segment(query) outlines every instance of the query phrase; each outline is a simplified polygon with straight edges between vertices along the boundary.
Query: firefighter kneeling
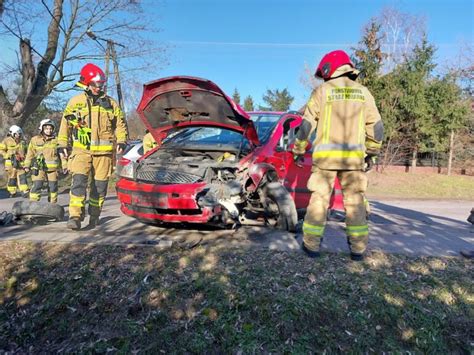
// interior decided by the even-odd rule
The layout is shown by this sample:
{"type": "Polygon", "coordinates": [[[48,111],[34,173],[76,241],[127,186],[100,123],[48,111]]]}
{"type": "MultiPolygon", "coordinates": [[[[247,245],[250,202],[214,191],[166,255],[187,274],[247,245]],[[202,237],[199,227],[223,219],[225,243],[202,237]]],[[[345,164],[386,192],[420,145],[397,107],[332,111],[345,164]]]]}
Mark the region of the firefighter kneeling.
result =
{"type": "MultiPolygon", "coordinates": [[[[44,182],[47,181],[49,194],[48,201],[51,203],[57,203],[58,189],[58,172],[60,159],[58,152],[58,142],[54,132],[56,127],[54,122],[49,119],[43,119],[40,123],[39,128],[40,134],[35,136],[31,139],[25,161],[25,171],[31,172],[31,176],[33,185],[30,192],[30,201],[39,201],[41,197],[41,192],[44,182]]],[[[63,160],[62,165],[65,166],[67,160],[63,160]]]]}
{"type": "Polygon", "coordinates": [[[93,64],[88,63],[82,69],[80,75],[80,81],[76,84],[85,91],[73,97],[68,103],[63,115],[58,136],[59,147],[63,148],[63,152],[67,157],[67,146],[71,136],[73,145],[71,155],[68,162],[68,169],[72,174],[72,185],[70,191],[69,214],[68,228],[75,230],[81,229],[81,222],[85,216],[85,204],[88,179],[90,174],[91,180],[89,198],[89,227],[93,228],[98,224],[100,215],[107,191],[108,181],[112,171],[112,161],[114,141],[117,141],[117,154],[122,154],[127,138],[127,128],[122,111],[116,102],[102,91],[106,79],[102,70],[93,64]]]}
{"type": "Polygon", "coordinates": [[[338,50],[327,54],[322,58],[315,75],[326,82],[314,90],[306,106],[303,123],[298,133],[293,153],[297,162],[304,154],[312,131],[317,129],[314,145],[312,174],[308,182],[308,188],[312,193],[303,225],[303,250],[311,257],[319,256],[320,246],[324,232],[328,208],[335,178],[338,177],[341,185],[346,213],[346,231],[352,260],[362,260],[368,243],[369,230],[366,217],[365,194],[367,186],[367,178],[364,169],[365,164],[371,162],[373,157],[379,153],[383,136],[383,125],[373,97],[368,89],[355,81],[358,73],[348,55],[344,51],[338,50]]]}

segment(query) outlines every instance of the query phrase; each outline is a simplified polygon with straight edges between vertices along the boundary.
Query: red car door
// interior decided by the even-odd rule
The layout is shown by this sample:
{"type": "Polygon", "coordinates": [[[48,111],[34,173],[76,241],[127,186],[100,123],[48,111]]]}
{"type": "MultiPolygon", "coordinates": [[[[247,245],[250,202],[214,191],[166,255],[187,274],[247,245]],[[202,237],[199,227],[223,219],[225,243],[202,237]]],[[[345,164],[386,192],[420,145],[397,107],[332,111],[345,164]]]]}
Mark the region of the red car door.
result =
{"type": "MultiPolygon", "coordinates": [[[[296,209],[302,209],[307,207],[311,196],[311,191],[308,190],[307,183],[311,175],[312,161],[312,148],[305,153],[304,159],[301,163],[302,167],[296,165],[288,143],[293,142],[298,128],[302,120],[300,116],[293,116],[285,117],[284,115],[280,124],[288,129],[278,129],[274,132],[279,136],[271,137],[278,142],[274,150],[275,157],[271,160],[280,159],[284,164],[284,166],[277,167],[277,171],[285,186],[295,200],[296,209]],[[290,123],[284,123],[290,121],[290,123]]],[[[333,193],[331,197],[329,209],[344,210],[341,188],[338,180],[336,177],[333,193]]],[[[312,142],[314,137],[310,139],[312,142]]]]}

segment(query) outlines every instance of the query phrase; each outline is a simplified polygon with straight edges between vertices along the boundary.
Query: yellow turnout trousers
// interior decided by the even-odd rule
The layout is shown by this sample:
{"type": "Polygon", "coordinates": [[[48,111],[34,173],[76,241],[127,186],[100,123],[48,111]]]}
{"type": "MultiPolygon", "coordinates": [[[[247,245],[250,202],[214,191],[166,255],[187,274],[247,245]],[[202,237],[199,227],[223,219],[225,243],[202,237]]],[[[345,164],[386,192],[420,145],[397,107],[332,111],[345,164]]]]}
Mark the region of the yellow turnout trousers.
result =
{"type": "Polygon", "coordinates": [[[367,186],[367,178],[365,172],[357,170],[323,170],[313,166],[313,172],[308,182],[308,189],[313,192],[307,210],[303,226],[303,242],[306,248],[312,251],[319,251],[324,232],[327,216],[327,211],[335,179],[337,175],[341,185],[346,216],[346,232],[349,246],[352,253],[361,254],[365,252],[368,242],[368,227],[365,194],[367,186]]]}
{"type": "Polygon", "coordinates": [[[48,184],[48,193],[49,191],[48,201],[51,203],[57,203],[58,191],[58,173],[55,169],[54,171],[39,171],[37,175],[31,175],[33,185],[31,189],[29,197],[31,201],[39,201],[41,197],[41,191],[46,180],[48,184]]]}
{"type": "Polygon", "coordinates": [[[26,173],[22,168],[17,169],[13,167],[7,167],[6,171],[8,179],[7,184],[7,190],[11,195],[15,195],[18,190],[23,193],[27,193],[29,189],[28,187],[26,173]]]}
{"type": "Polygon", "coordinates": [[[70,193],[69,214],[71,218],[77,218],[83,220],[85,216],[85,210],[86,194],[88,179],[90,173],[90,180],[89,203],[88,211],[90,216],[99,217],[107,192],[108,180],[111,174],[112,168],[112,155],[93,155],[87,152],[73,151],[68,163],[68,168],[72,174],[72,183],[70,193]]]}

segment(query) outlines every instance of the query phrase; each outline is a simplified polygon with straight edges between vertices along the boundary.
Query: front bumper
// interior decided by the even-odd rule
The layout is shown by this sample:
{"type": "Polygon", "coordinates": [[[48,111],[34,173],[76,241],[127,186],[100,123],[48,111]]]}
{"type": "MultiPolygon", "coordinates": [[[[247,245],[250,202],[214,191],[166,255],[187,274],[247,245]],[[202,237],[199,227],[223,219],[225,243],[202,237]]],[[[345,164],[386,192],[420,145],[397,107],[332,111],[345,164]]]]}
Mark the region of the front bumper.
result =
{"type": "Polygon", "coordinates": [[[206,183],[158,185],[141,183],[121,178],[116,185],[117,196],[121,204],[121,211],[126,215],[151,223],[208,223],[214,218],[222,214],[222,210],[220,206],[200,207],[197,203],[198,194],[206,188],[206,183]]]}

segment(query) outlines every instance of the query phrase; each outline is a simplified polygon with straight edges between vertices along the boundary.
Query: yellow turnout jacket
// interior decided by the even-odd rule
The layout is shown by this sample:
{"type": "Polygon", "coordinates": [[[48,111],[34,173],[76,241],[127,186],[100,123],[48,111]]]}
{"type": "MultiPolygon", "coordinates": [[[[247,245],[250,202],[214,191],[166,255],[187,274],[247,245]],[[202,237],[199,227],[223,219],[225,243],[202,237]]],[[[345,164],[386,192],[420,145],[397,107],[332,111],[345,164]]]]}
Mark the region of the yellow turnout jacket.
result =
{"type": "Polygon", "coordinates": [[[12,162],[11,158],[14,154],[19,160],[20,165],[23,166],[24,164],[24,160],[26,153],[26,148],[27,150],[26,144],[22,139],[18,144],[12,136],[7,136],[0,144],[0,152],[3,156],[5,163],[5,168],[8,169],[12,168],[12,162]]]}
{"type": "Polygon", "coordinates": [[[127,139],[127,128],[123,113],[116,101],[107,95],[100,96],[95,100],[84,91],[70,99],[64,112],[58,135],[58,143],[61,148],[67,148],[71,136],[72,140],[73,151],[80,151],[89,153],[95,155],[103,155],[112,154],[114,143],[125,143],[127,139]],[[88,135],[87,142],[79,137],[82,131],[88,135]],[[75,115],[76,119],[68,120],[67,117],[74,117],[75,115]]]}
{"type": "MultiPolygon", "coordinates": [[[[32,138],[29,144],[27,153],[25,161],[25,167],[31,167],[33,159],[36,159],[42,155],[44,158],[44,162],[46,166],[46,171],[56,171],[59,167],[60,158],[57,151],[58,147],[58,141],[55,136],[49,137],[40,134],[32,138]]],[[[65,167],[66,161],[63,162],[63,167],[65,167]]]]}
{"type": "Polygon", "coordinates": [[[379,153],[383,137],[383,125],[373,97],[367,88],[346,76],[341,76],[325,82],[313,91],[305,109],[303,122],[295,144],[294,152],[298,154],[304,153],[308,140],[313,130],[317,128],[315,141],[313,143],[313,164],[321,169],[330,170],[361,170],[364,166],[364,159],[367,154],[375,155],[379,153]],[[303,130],[304,126],[312,128],[303,130]]]}

